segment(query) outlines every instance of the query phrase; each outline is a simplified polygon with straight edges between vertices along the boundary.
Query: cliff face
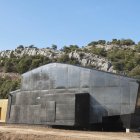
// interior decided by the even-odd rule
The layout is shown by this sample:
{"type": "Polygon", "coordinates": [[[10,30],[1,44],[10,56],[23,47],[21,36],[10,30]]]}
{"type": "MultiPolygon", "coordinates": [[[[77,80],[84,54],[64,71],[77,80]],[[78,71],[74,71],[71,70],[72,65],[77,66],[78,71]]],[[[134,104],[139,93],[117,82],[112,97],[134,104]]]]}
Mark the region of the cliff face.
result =
{"type": "Polygon", "coordinates": [[[31,48],[28,47],[24,48],[16,48],[15,50],[11,50],[1,51],[0,53],[0,57],[5,58],[5,57],[10,58],[13,56],[18,58],[21,57],[22,57],[26,55],[33,56],[37,55],[41,55],[46,56],[50,58],[54,57],[58,57],[62,55],[63,53],[62,51],[50,49],[42,48],[43,49],[35,48],[31,48]]]}
{"type": "Polygon", "coordinates": [[[69,58],[76,58],[82,66],[92,66],[96,68],[97,69],[110,72],[116,73],[115,69],[114,71],[113,68],[113,67],[110,61],[109,62],[106,58],[90,53],[86,53],[82,52],[82,56],[81,57],[81,52],[75,52],[77,51],[69,53],[69,58]]]}
{"type": "MultiPolygon", "coordinates": [[[[81,64],[79,65],[86,66],[92,66],[100,70],[102,70],[116,73],[115,72],[117,71],[113,70],[113,67],[110,61],[109,61],[105,58],[94,54],[89,51],[88,53],[83,51],[83,49],[79,50],[81,51],[72,51],[68,53],[67,54],[71,60],[72,58],[76,59],[81,64]]],[[[39,55],[46,56],[50,59],[57,59],[61,57],[67,53],[63,52],[65,51],[50,49],[44,48],[38,49],[40,48],[16,48],[15,50],[11,50],[1,51],[0,53],[0,57],[3,58],[9,58],[14,57],[18,58],[22,57],[26,55],[32,56],[39,55]]],[[[88,46],[87,49],[90,49],[90,46],[88,46]]]]}

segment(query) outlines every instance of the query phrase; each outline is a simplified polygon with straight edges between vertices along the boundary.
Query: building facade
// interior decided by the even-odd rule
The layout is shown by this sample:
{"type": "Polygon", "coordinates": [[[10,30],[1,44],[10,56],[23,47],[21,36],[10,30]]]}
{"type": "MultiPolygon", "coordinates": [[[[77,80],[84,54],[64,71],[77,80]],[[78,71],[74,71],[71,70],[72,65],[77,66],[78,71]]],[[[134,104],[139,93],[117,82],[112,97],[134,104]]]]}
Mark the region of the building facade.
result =
{"type": "Polygon", "coordinates": [[[104,122],[108,122],[113,118],[119,118],[124,128],[136,127],[140,127],[140,99],[139,82],[138,80],[122,76],[93,69],[90,69],[71,65],[55,63],[50,63],[52,64],[45,65],[33,70],[26,73],[22,75],[21,89],[16,91],[11,92],[9,95],[7,118],[7,123],[16,123],[37,124],[60,125],[77,126],[75,125],[82,126],[89,125],[100,124],[104,122]]]}

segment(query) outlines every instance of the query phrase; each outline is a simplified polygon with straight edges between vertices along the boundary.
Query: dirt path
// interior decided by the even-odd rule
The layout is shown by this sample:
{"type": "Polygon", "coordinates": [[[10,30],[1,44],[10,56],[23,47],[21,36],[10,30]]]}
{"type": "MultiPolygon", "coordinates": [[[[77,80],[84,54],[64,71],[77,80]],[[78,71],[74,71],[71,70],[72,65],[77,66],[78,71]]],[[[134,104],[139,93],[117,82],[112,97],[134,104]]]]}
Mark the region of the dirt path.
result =
{"type": "Polygon", "coordinates": [[[102,132],[84,131],[69,130],[55,129],[46,127],[36,126],[28,126],[22,125],[24,126],[14,125],[6,125],[4,126],[0,126],[0,140],[140,140],[140,133],[133,133],[115,132],[102,132]]]}

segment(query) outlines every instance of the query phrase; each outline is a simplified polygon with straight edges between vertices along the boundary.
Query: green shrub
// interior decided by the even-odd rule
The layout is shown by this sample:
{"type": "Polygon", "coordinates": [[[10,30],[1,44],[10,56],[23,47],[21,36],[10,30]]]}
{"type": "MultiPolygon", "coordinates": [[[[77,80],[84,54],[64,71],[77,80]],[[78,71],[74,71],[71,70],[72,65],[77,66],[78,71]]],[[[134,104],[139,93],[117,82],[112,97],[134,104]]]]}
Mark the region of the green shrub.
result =
{"type": "Polygon", "coordinates": [[[13,80],[9,78],[0,78],[0,98],[2,99],[4,99],[8,98],[8,95],[10,91],[12,91],[16,90],[20,88],[20,80],[13,80]]]}

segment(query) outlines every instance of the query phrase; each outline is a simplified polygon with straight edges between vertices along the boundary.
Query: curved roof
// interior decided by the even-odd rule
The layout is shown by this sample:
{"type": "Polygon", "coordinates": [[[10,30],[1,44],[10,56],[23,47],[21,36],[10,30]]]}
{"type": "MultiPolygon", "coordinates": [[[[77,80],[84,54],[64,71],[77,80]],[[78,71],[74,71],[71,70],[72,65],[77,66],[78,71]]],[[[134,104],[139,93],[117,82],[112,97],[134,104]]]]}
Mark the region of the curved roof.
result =
{"type": "Polygon", "coordinates": [[[56,66],[61,65],[59,66],[65,65],[69,66],[82,68],[91,70],[96,71],[97,71],[110,74],[124,77],[139,81],[140,81],[139,79],[133,78],[128,76],[115,73],[101,70],[93,68],[83,67],[85,66],[74,65],[70,64],[60,63],[54,62],[56,63],[50,63],[39,67],[34,69],[22,74],[22,76],[23,76],[35,70],[37,70],[47,67],[56,66]]]}
{"type": "Polygon", "coordinates": [[[106,72],[93,69],[85,68],[77,66],[67,64],[55,63],[51,63],[46,65],[45,65],[30,71],[22,75],[22,89],[25,90],[44,90],[53,89],[80,88],[89,88],[92,86],[119,86],[123,83],[124,84],[125,82],[132,81],[136,82],[138,80],[130,78],[114,74],[106,72]],[[90,84],[93,83],[95,84],[90,84]]]}

